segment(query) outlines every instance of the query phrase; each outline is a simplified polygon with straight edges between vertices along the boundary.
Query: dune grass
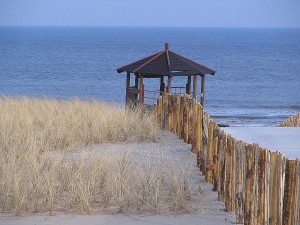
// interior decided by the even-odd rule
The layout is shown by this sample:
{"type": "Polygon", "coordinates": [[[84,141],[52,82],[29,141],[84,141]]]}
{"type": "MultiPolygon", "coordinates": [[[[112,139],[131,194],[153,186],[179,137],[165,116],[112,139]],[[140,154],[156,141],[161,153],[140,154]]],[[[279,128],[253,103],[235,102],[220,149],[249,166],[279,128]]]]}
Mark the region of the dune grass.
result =
{"type": "Polygon", "coordinates": [[[159,129],[154,115],[143,116],[137,111],[128,111],[121,107],[93,101],[85,101],[75,100],[65,101],[22,98],[17,99],[4,97],[0,99],[0,212],[13,212],[17,215],[23,212],[47,212],[52,213],[56,211],[88,213],[93,212],[140,212],[152,210],[159,211],[162,207],[171,210],[184,210],[186,201],[190,196],[190,190],[188,184],[188,174],[184,171],[180,171],[166,164],[164,169],[155,166],[129,163],[127,159],[129,153],[124,155],[121,160],[107,160],[98,155],[89,159],[77,157],[73,150],[93,144],[151,141],[156,141],[159,129]],[[56,157],[58,152],[62,153],[63,157],[56,157]]]}

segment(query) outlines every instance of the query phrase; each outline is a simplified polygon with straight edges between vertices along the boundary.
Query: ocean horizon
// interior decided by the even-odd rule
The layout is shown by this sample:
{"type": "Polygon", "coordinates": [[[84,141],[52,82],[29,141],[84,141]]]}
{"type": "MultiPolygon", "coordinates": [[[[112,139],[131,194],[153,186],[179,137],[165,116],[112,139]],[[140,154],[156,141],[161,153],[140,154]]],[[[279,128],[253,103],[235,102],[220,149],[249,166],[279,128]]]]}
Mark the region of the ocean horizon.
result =
{"type": "MultiPolygon", "coordinates": [[[[116,68],[124,65],[164,49],[164,43],[168,42],[171,50],[218,71],[213,76],[207,74],[205,94],[205,110],[219,123],[225,123],[231,126],[275,126],[292,115],[300,112],[300,81],[299,77],[300,65],[300,29],[296,28],[194,28],[186,27],[178,28],[172,27],[166,28],[116,27],[17,27],[1,26],[0,31],[0,95],[7,96],[25,96],[45,98],[71,99],[75,98],[86,99],[93,99],[121,104],[125,103],[125,73],[118,74],[116,68]]],[[[145,79],[145,90],[159,90],[159,81],[145,79]]],[[[175,78],[173,84],[184,86],[187,80],[183,78],[175,78]]]]}

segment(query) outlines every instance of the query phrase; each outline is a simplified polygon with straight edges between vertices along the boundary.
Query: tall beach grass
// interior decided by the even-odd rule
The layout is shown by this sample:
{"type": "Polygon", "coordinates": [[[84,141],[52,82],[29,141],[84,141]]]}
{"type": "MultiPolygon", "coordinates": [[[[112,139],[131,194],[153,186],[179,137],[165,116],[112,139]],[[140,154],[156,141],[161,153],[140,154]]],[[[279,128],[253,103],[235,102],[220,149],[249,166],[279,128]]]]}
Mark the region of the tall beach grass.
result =
{"type": "Polygon", "coordinates": [[[152,210],[157,211],[163,208],[169,210],[184,210],[186,202],[190,196],[187,171],[180,171],[166,163],[164,167],[129,163],[127,159],[129,153],[124,155],[121,160],[108,160],[103,158],[98,154],[87,159],[78,157],[73,150],[92,144],[132,142],[156,141],[159,129],[157,124],[155,115],[150,114],[146,116],[137,111],[128,111],[121,107],[93,101],[86,101],[74,100],[66,101],[2,97],[0,101],[0,212],[13,212],[17,215],[23,212],[47,212],[52,213],[56,211],[89,213],[94,212],[131,212],[152,210]]]}

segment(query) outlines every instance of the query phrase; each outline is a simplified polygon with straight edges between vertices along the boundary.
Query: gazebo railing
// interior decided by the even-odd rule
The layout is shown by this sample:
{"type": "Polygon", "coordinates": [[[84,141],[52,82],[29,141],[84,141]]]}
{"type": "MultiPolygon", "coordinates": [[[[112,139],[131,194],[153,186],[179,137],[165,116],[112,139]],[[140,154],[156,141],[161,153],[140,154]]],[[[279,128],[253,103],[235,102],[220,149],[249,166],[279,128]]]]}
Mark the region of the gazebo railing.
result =
{"type": "Polygon", "coordinates": [[[176,94],[182,94],[186,93],[186,87],[184,86],[172,86],[171,89],[171,93],[176,94]],[[173,90],[175,91],[172,91],[173,90]]]}
{"type": "Polygon", "coordinates": [[[162,94],[166,93],[159,90],[153,90],[155,91],[149,90],[144,90],[144,93],[148,93],[152,94],[152,96],[148,96],[144,95],[145,100],[146,99],[148,99],[152,100],[152,104],[144,104],[147,105],[157,105],[157,102],[159,98],[161,95],[162,94]]]}

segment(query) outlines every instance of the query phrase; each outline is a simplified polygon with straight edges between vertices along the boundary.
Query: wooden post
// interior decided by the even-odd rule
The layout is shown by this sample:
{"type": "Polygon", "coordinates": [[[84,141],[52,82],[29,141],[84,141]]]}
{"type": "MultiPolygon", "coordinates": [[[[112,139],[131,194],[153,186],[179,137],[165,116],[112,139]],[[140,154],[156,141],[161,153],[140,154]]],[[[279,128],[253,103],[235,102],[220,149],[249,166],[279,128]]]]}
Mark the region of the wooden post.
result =
{"type": "Polygon", "coordinates": [[[277,168],[277,164],[276,160],[277,154],[276,152],[272,152],[271,154],[270,163],[270,191],[269,189],[270,195],[270,204],[269,202],[270,208],[270,224],[278,224],[278,217],[277,213],[278,205],[278,200],[277,191],[278,187],[277,168]]]}
{"type": "Polygon", "coordinates": [[[204,104],[204,98],[205,84],[205,75],[200,76],[202,77],[201,82],[201,98],[200,103],[202,106],[203,108],[204,104]]]}
{"type": "Polygon", "coordinates": [[[161,76],[160,79],[160,95],[164,94],[162,92],[166,91],[163,89],[165,89],[164,84],[164,76],[161,76]]]}
{"type": "Polygon", "coordinates": [[[265,183],[266,175],[265,177],[266,158],[266,151],[259,148],[259,153],[258,172],[258,219],[257,217],[258,224],[265,224],[265,207],[267,203],[265,201],[265,183]]]}
{"type": "Polygon", "coordinates": [[[184,137],[184,142],[187,143],[188,143],[189,133],[189,98],[186,96],[184,96],[183,99],[184,100],[183,103],[183,127],[184,125],[183,131],[184,135],[183,139],[184,137]]]}
{"type": "Polygon", "coordinates": [[[254,154],[253,145],[250,145],[246,146],[246,156],[247,160],[246,167],[246,186],[245,205],[245,214],[244,212],[245,219],[244,217],[245,221],[244,220],[245,225],[250,225],[254,224],[254,216],[253,212],[254,204],[252,200],[253,200],[254,190],[254,178],[255,174],[254,167],[254,154]]]}
{"type": "Polygon", "coordinates": [[[222,130],[220,137],[220,145],[219,143],[220,151],[219,149],[220,155],[220,163],[219,167],[220,175],[220,184],[218,198],[219,200],[224,202],[226,193],[225,194],[226,180],[226,153],[227,141],[226,143],[227,138],[226,133],[223,131],[222,130]]]}
{"type": "Polygon", "coordinates": [[[219,129],[217,128],[215,128],[213,132],[213,191],[218,191],[219,187],[219,150],[218,146],[219,142],[219,129]]]}
{"type": "Polygon", "coordinates": [[[179,136],[182,140],[184,137],[184,96],[180,96],[180,118],[181,122],[180,127],[180,136],[179,136]]]}
{"type": "Polygon", "coordinates": [[[239,224],[243,224],[244,222],[244,181],[243,177],[244,173],[243,164],[244,161],[243,156],[243,152],[245,151],[244,146],[244,142],[240,141],[239,140],[236,144],[235,151],[235,158],[236,162],[235,169],[236,176],[235,191],[235,205],[236,223],[239,224]]]}
{"type": "Polygon", "coordinates": [[[193,108],[192,106],[193,110],[192,115],[191,114],[192,120],[192,133],[191,137],[193,139],[191,140],[192,144],[192,152],[196,154],[197,154],[196,144],[197,128],[198,109],[198,107],[197,103],[195,99],[194,98],[192,102],[193,108]]]}
{"type": "Polygon", "coordinates": [[[135,88],[138,89],[138,82],[139,78],[137,74],[135,74],[135,88]]]}
{"type": "Polygon", "coordinates": [[[278,187],[277,192],[278,200],[277,204],[278,204],[277,212],[278,218],[278,225],[281,225],[283,216],[282,214],[283,210],[283,205],[284,191],[285,175],[286,159],[283,155],[282,153],[278,152],[277,157],[277,173],[278,187]]]}
{"type": "Polygon", "coordinates": [[[213,183],[213,176],[212,178],[213,172],[213,134],[215,125],[214,122],[210,121],[209,125],[207,149],[206,165],[205,180],[206,182],[213,183]]]}
{"type": "Polygon", "coordinates": [[[168,76],[168,82],[167,93],[171,93],[171,76],[168,76]]]}
{"type": "Polygon", "coordinates": [[[139,89],[140,87],[139,92],[139,102],[140,106],[143,106],[144,102],[144,92],[143,87],[144,89],[143,80],[143,75],[140,75],[140,82],[139,89]]]}
{"type": "Polygon", "coordinates": [[[254,221],[253,219],[254,225],[257,225],[258,223],[258,202],[259,204],[258,196],[259,198],[258,189],[258,176],[259,168],[258,170],[259,152],[259,148],[258,144],[253,144],[254,158],[254,188],[252,197],[253,209],[253,215],[254,221]]]}
{"type": "Polygon", "coordinates": [[[297,169],[297,164],[296,160],[288,160],[286,164],[286,178],[285,183],[284,200],[284,204],[283,211],[284,209],[283,216],[283,224],[288,225],[298,224],[296,222],[297,211],[299,206],[298,204],[298,206],[294,203],[297,203],[298,199],[297,198],[299,194],[299,188],[297,191],[296,187],[296,183],[297,169]]]}
{"type": "Polygon", "coordinates": [[[158,100],[157,106],[157,110],[158,122],[160,124],[160,128],[162,128],[162,96],[160,96],[158,100]]]}
{"type": "Polygon", "coordinates": [[[233,176],[232,169],[233,161],[232,157],[233,147],[233,139],[229,134],[227,138],[226,158],[226,166],[225,164],[226,175],[225,173],[226,178],[225,183],[226,181],[225,194],[226,194],[225,201],[226,212],[231,212],[233,208],[232,202],[232,198],[234,197],[232,192],[233,190],[233,176]]]}
{"type": "Polygon", "coordinates": [[[192,144],[193,140],[193,128],[194,124],[193,121],[194,116],[193,118],[194,110],[194,101],[190,101],[190,99],[188,96],[188,101],[189,109],[188,114],[189,120],[188,125],[189,123],[188,130],[188,144],[192,144]]]}
{"type": "Polygon", "coordinates": [[[181,99],[179,95],[177,95],[176,98],[177,106],[176,104],[177,109],[176,107],[176,113],[177,129],[177,135],[180,139],[181,135],[182,125],[181,120],[182,122],[181,111],[181,107],[182,107],[181,103],[181,99]]]}
{"type": "Polygon", "coordinates": [[[202,142],[202,114],[203,116],[202,108],[198,103],[197,106],[197,116],[196,131],[197,129],[196,136],[196,141],[197,159],[197,165],[200,169],[201,160],[202,142]]]}
{"type": "Polygon", "coordinates": [[[130,86],[130,72],[127,72],[126,87],[126,98],[125,101],[127,105],[128,102],[128,90],[130,86]]]}
{"type": "Polygon", "coordinates": [[[230,212],[234,210],[235,208],[235,148],[235,144],[236,140],[229,135],[227,139],[226,159],[226,196],[225,201],[226,211],[230,212]]]}
{"type": "Polygon", "coordinates": [[[191,76],[188,76],[188,78],[186,88],[186,94],[190,94],[191,86],[191,76]]]}
{"type": "Polygon", "coordinates": [[[168,101],[168,106],[167,104],[168,112],[168,117],[167,115],[168,119],[168,127],[169,131],[172,131],[172,122],[171,118],[172,106],[171,97],[172,97],[171,95],[167,95],[168,101]]]}
{"type": "Polygon", "coordinates": [[[270,211],[270,168],[271,152],[270,150],[266,150],[266,158],[265,175],[265,207],[264,220],[266,225],[269,225],[270,211]]]}
{"type": "Polygon", "coordinates": [[[202,135],[203,133],[202,140],[203,140],[202,143],[201,160],[202,163],[200,165],[200,170],[204,176],[206,173],[206,167],[207,163],[205,155],[206,157],[207,155],[207,150],[208,136],[208,132],[209,128],[210,118],[203,110],[203,122],[202,135]]]}
{"type": "Polygon", "coordinates": [[[196,100],[197,100],[197,80],[198,76],[196,75],[194,75],[193,78],[193,99],[196,100]]]}

